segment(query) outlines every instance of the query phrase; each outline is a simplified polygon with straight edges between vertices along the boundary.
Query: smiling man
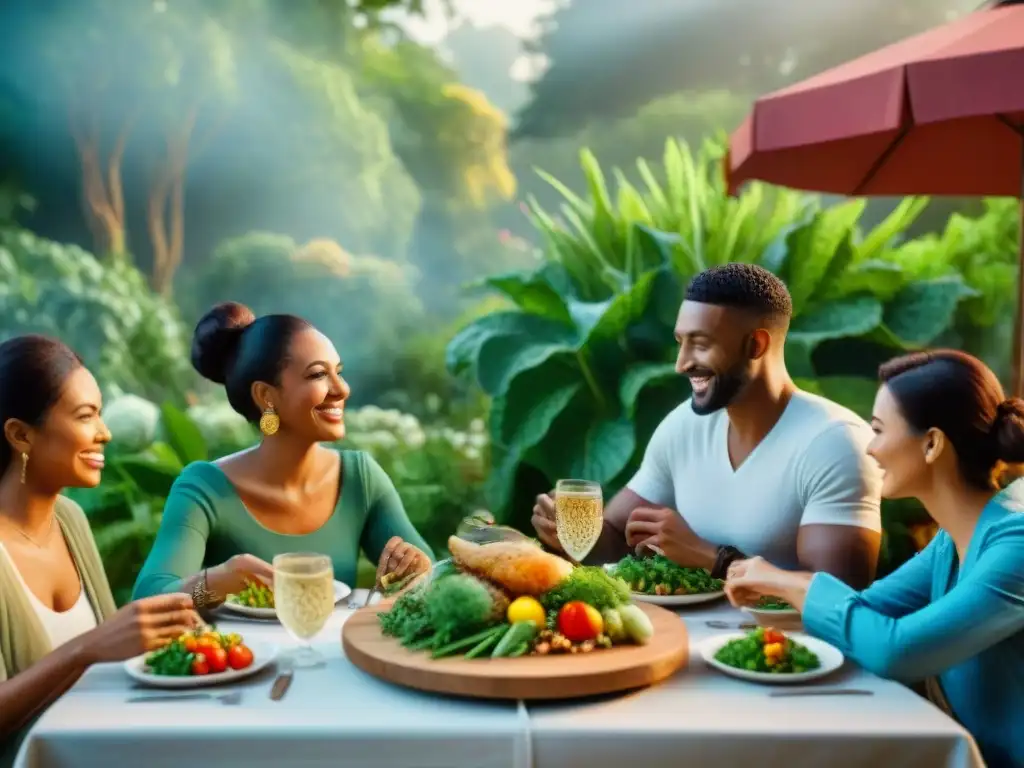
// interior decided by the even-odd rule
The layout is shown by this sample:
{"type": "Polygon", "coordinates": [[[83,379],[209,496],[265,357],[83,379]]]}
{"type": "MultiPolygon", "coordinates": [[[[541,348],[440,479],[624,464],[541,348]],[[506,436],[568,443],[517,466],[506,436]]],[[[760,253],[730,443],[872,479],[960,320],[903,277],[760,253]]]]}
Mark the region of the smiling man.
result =
{"type": "MultiPolygon", "coordinates": [[[[654,549],[683,566],[704,567],[721,579],[733,560],[759,555],[779,566],[828,572],[861,589],[873,579],[880,547],[880,470],[865,452],[873,434],[868,424],[851,410],[797,388],[784,365],[784,344],[792,313],[792,300],[783,282],[763,268],[746,264],[730,264],[699,273],[689,285],[674,331],[679,345],[676,371],[690,378],[694,395],[667,415],[652,436],[638,473],[606,506],[604,530],[588,561],[611,562],[634,550],[654,549]]],[[[549,546],[558,549],[551,496],[539,496],[532,520],[539,536],[549,546]]]]}

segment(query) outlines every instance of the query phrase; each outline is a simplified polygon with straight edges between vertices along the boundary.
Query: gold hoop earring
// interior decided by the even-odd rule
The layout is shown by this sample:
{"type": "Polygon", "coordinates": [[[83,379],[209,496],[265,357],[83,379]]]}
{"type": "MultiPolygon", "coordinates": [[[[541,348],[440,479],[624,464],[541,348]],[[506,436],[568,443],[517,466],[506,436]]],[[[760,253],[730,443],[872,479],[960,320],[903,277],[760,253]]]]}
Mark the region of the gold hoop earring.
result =
{"type": "Polygon", "coordinates": [[[272,436],[279,430],[280,424],[280,419],[272,407],[265,409],[260,419],[259,424],[260,431],[266,436],[272,436]]]}
{"type": "Polygon", "coordinates": [[[22,460],[22,464],[20,476],[20,481],[22,485],[26,484],[27,474],[27,469],[29,458],[28,453],[22,452],[21,456],[22,460]]]}

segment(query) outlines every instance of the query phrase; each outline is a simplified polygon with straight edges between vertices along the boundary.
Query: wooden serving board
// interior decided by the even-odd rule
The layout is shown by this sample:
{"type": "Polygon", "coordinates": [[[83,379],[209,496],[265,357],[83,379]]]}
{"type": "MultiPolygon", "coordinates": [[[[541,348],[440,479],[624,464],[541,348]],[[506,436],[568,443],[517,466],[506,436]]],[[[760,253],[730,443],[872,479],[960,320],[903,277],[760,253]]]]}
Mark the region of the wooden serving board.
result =
{"type": "Polygon", "coordinates": [[[397,640],[382,636],[376,614],[390,606],[371,606],[359,610],[343,624],[342,647],[348,659],[364,672],[391,683],[420,690],[473,698],[527,700],[576,698],[642,688],[666,679],[689,661],[689,643],[685,624],[676,613],[644,603],[641,608],[653,622],[654,634],[649,644],[643,646],[627,645],[575,655],[561,654],[500,659],[466,659],[460,656],[434,660],[427,652],[415,652],[403,648],[397,640]]]}

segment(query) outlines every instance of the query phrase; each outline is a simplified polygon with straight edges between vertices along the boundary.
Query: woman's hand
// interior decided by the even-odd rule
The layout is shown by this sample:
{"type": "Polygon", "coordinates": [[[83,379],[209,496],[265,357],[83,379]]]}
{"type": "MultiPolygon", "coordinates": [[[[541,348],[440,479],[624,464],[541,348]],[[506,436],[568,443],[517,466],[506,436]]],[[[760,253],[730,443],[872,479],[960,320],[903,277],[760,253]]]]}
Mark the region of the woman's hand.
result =
{"type": "Polygon", "coordinates": [[[811,574],[807,573],[787,571],[776,567],[761,557],[755,557],[733,563],[729,566],[725,586],[726,595],[733,606],[738,607],[753,605],[760,597],[769,596],[781,598],[799,610],[802,608],[811,574]]]}
{"type": "Polygon", "coordinates": [[[203,623],[194,610],[192,598],[187,594],[176,593],[153,596],[135,601],[123,607],[110,618],[84,636],[87,663],[122,661],[159,648],[203,623]]]}
{"type": "Polygon", "coordinates": [[[270,564],[250,554],[241,554],[234,556],[227,561],[208,570],[207,575],[208,588],[220,598],[224,598],[230,594],[237,594],[245,588],[248,582],[259,582],[272,587],[273,583],[273,569],[270,564]]]}
{"type": "Polygon", "coordinates": [[[421,550],[405,541],[399,537],[395,536],[388,541],[381,554],[378,565],[376,576],[376,585],[383,588],[409,577],[420,575],[430,570],[431,566],[429,557],[421,550]]]}

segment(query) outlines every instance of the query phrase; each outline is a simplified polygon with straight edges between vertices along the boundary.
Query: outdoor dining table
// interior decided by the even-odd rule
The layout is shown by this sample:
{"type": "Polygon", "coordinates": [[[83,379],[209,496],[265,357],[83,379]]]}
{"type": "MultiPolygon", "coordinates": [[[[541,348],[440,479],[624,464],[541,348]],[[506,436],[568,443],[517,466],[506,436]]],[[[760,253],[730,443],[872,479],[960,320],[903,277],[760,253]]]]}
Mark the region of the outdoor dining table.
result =
{"type": "MultiPolygon", "coordinates": [[[[215,699],[129,703],[128,698],[160,692],[138,688],[118,663],[95,666],[38,721],[22,747],[15,768],[86,768],[115,766],[180,767],[183,761],[223,767],[319,766],[447,768],[620,768],[624,765],[756,766],[763,768],[898,766],[905,768],[983,768],[972,737],[941,711],[903,686],[877,678],[849,663],[821,685],[868,690],[873,694],[772,698],[769,693],[779,689],[729,678],[705,666],[698,649],[701,640],[726,630],[707,627],[707,620],[736,624],[749,618],[723,601],[680,610],[692,638],[690,664],[663,684],[637,692],[580,701],[535,703],[475,701],[438,696],[397,687],[364,674],[345,659],[340,645],[340,628],[353,609],[340,606],[314,644],[327,659],[322,668],[299,669],[284,699],[272,702],[268,694],[277,670],[272,666],[228,689],[241,691],[240,703],[228,706],[215,699]]],[[[294,644],[278,623],[225,619],[217,621],[220,629],[279,644],[285,652],[294,644]]],[[[351,603],[360,606],[367,593],[358,590],[351,603]]]]}

